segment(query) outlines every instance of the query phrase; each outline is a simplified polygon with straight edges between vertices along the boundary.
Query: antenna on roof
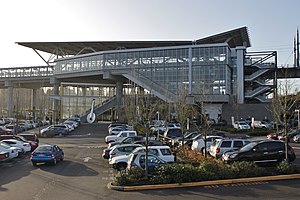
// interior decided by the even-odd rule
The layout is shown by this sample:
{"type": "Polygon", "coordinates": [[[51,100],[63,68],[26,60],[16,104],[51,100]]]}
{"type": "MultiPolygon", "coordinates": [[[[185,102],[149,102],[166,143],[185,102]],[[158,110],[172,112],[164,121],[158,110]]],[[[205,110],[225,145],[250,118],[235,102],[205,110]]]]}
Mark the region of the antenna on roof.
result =
{"type": "Polygon", "coordinates": [[[294,67],[299,67],[299,33],[298,28],[297,26],[296,36],[295,34],[294,41],[294,67]]]}

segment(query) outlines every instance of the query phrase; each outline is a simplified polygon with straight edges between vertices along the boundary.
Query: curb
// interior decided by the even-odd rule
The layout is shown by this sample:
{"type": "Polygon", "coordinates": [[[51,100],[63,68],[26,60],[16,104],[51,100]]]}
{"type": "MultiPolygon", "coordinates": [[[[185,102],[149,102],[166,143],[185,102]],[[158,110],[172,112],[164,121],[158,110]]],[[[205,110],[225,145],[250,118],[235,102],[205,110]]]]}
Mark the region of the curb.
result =
{"type": "Polygon", "coordinates": [[[167,184],[151,185],[130,186],[116,186],[112,185],[112,181],[107,184],[107,188],[110,189],[120,191],[134,191],[143,190],[164,189],[174,188],[195,187],[203,186],[216,185],[221,185],[239,183],[255,182],[262,181],[272,181],[283,180],[296,179],[300,179],[300,174],[292,174],[290,175],[267,176],[261,177],[246,178],[232,179],[222,180],[204,181],[200,182],[184,183],[167,184]]]}

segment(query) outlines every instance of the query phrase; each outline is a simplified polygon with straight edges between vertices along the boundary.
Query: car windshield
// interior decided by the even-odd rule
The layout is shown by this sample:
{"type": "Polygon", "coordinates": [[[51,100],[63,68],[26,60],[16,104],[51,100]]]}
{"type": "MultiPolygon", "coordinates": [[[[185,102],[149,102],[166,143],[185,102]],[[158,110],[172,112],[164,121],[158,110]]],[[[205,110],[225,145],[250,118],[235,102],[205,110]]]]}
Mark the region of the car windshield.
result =
{"type": "Polygon", "coordinates": [[[0,145],[2,147],[8,149],[10,148],[10,146],[4,142],[1,142],[0,145]]]}
{"type": "Polygon", "coordinates": [[[39,146],[36,151],[44,152],[51,151],[52,150],[52,146],[39,146]]]}
{"type": "Polygon", "coordinates": [[[257,146],[257,142],[252,142],[242,147],[239,151],[243,152],[248,151],[254,147],[256,144],[257,146]]]}
{"type": "Polygon", "coordinates": [[[26,141],[26,139],[22,136],[17,136],[19,137],[21,141],[26,141]]]}
{"type": "Polygon", "coordinates": [[[34,141],[34,135],[23,135],[21,136],[27,140],[34,141]]]}

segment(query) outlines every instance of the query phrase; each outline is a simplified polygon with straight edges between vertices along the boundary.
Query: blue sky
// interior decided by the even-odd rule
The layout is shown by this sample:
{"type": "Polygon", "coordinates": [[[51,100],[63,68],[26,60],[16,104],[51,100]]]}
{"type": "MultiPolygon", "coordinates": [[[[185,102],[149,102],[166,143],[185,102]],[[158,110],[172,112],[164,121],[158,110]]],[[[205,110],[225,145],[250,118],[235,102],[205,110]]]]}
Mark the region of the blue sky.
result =
{"type": "Polygon", "coordinates": [[[299,0],[254,0],[248,1],[242,0],[117,0],[10,0],[0,2],[1,38],[0,36],[1,52],[0,68],[44,65],[43,61],[37,56],[33,50],[15,44],[15,42],[94,41],[150,40],[194,40],[241,27],[247,26],[252,47],[247,51],[266,51],[273,50],[278,51],[278,65],[293,65],[293,41],[296,30],[300,23],[299,0]]]}

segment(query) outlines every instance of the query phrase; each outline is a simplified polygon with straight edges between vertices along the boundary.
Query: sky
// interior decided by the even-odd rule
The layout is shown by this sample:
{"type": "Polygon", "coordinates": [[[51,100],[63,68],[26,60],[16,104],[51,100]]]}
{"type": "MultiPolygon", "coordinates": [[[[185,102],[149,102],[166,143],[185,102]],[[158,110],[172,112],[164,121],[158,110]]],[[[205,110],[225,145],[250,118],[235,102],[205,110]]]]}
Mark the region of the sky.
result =
{"type": "MultiPolygon", "coordinates": [[[[242,0],[116,0],[11,0],[0,1],[0,68],[34,66],[45,65],[44,61],[31,49],[16,44],[16,42],[53,42],[88,41],[125,41],[130,40],[134,41],[147,40],[195,40],[245,26],[248,28],[251,46],[247,51],[278,51],[278,65],[293,65],[293,44],[295,32],[300,24],[299,0],[254,0],[248,1],[242,0]]],[[[47,60],[50,55],[43,54],[47,60]]]]}

